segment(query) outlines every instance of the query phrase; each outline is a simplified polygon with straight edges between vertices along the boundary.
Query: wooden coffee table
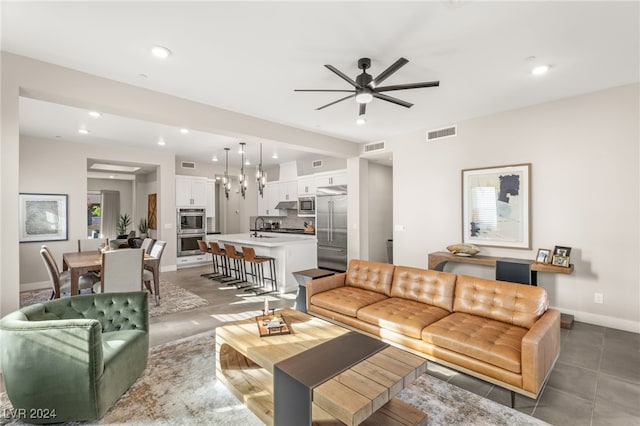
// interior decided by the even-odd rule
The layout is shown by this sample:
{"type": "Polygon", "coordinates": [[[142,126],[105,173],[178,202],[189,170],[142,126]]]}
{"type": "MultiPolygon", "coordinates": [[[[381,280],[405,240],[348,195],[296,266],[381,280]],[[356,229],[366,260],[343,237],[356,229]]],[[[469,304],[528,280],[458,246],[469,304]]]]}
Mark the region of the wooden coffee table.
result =
{"type": "MultiPolygon", "coordinates": [[[[340,340],[354,333],[345,328],[291,309],[276,312],[284,317],[294,333],[287,335],[260,337],[255,317],[218,327],[216,331],[216,377],[240,400],[267,425],[274,425],[274,367],[282,368],[297,356],[313,354],[331,345],[322,345],[335,339],[340,340]]],[[[426,424],[427,414],[393,397],[426,370],[426,360],[415,355],[391,346],[386,347],[348,367],[311,389],[312,424],[320,423],[324,425],[390,424],[399,425],[405,424],[420,425],[426,424]]],[[[319,368],[309,364],[308,369],[319,368]]]]}

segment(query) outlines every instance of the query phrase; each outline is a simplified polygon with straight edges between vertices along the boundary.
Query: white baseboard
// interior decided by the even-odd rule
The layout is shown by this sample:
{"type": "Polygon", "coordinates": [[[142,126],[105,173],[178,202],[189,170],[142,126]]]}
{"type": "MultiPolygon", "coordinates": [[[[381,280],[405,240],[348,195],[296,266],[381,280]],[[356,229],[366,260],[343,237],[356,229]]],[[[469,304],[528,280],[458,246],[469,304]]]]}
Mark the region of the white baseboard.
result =
{"type": "Polygon", "coordinates": [[[172,272],[177,270],[177,266],[175,265],[169,265],[165,266],[161,266],[160,271],[163,272],[172,272]]]}
{"type": "Polygon", "coordinates": [[[51,282],[49,281],[42,281],[40,282],[24,283],[20,285],[20,291],[29,291],[40,290],[44,289],[51,288],[51,282]]]}
{"type": "Polygon", "coordinates": [[[618,329],[631,332],[640,333],[640,321],[635,321],[618,318],[579,311],[574,311],[562,308],[554,307],[563,313],[573,315],[575,321],[585,322],[586,323],[618,329]]]}

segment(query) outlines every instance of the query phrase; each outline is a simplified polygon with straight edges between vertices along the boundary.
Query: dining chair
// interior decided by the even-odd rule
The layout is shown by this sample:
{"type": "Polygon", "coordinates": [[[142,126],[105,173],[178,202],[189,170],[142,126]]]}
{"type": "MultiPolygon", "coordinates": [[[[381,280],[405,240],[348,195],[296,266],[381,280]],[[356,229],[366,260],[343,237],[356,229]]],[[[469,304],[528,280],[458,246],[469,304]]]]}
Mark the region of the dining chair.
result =
{"type": "Polygon", "coordinates": [[[144,251],[145,249],[145,253],[150,254],[154,241],[152,238],[145,238],[142,242],[141,247],[144,251]]]}
{"type": "Polygon", "coordinates": [[[95,284],[93,288],[95,293],[108,293],[119,292],[140,291],[142,288],[142,278],[144,255],[144,251],[140,248],[135,249],[126,249],[106,251],[102,253],[102,258],[101,281],[95,284]]]}
{"type": "Polygon", "coordinates": [[[108,247],[109,243],[108,238],[88,238],[84,239],[78,239],[78,252],[95,251],[102,247],[108,247]]]}
{"type": "MultiPolygon", "coordinates": [[[[50,299],[55,299],[59,298],[64,294],[70,294],[71,290],[71,277],[69,271],[60,272],[54,258],[46,245],[41,247],[40,253],[48,273],[52,288],[52,294],[50,299]]],[[[78,287],[80,290],[85,289],[91,289],[95,281],[92,274],[86,274],[79,277],[78,287]]]]}
{"type": "Polygon", "coordinates": [[[156,275],[160,273],[159,269],[161,258],[167,242],[158,239],[153,245],[149,254],[150,257],[154,258],[154,262],[151,264],[145,264],[143,272],[143,282],[145,286],[151,293],[155,295],[156,303],[157,307],[160,303],[160,298],[159,277],[156,281],[156,275]],[[151,281],[154,281],[154,290],[151,289],[151,281]]]}

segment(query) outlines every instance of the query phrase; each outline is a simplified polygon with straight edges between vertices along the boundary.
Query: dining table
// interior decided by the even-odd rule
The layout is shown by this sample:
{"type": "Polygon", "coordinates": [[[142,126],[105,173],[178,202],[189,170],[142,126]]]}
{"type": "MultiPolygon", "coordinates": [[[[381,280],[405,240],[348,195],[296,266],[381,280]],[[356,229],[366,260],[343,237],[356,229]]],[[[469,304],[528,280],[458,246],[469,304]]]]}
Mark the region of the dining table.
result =
{"type": "MultiPolygon", "coordinates": [[[[63,270],[68,270],[70,274],[70,294],[73,296],[79,294],[79,276],[92,272],[99,272],[102,268],[102,253],[97,250],[95,251],[73,252],[63,253],[63,270]]],[[[153,272],[155,304],[159,306],[160,300],[159,275],[160,259],[145,253],[144,258],[144,265],[153,272]]]]}

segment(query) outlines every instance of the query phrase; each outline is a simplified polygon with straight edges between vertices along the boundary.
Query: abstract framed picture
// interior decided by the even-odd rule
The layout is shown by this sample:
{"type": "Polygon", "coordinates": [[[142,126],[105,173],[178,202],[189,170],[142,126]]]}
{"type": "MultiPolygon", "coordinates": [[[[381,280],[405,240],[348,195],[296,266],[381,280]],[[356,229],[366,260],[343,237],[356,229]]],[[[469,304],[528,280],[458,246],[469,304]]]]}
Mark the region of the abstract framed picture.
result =
{"type": "Polygon", "coordinates": [[[488,246],[530,249],[530,177],[531,163],[462,170],[462,203],[463,243],[488,246]]]}
{"type": "Polygon", "coordinates": [[[20,222],[19,237],[21,242],[63,241],[68,240],[68,194],[49,194],[19,193],[19,218],[20,222]]]}

